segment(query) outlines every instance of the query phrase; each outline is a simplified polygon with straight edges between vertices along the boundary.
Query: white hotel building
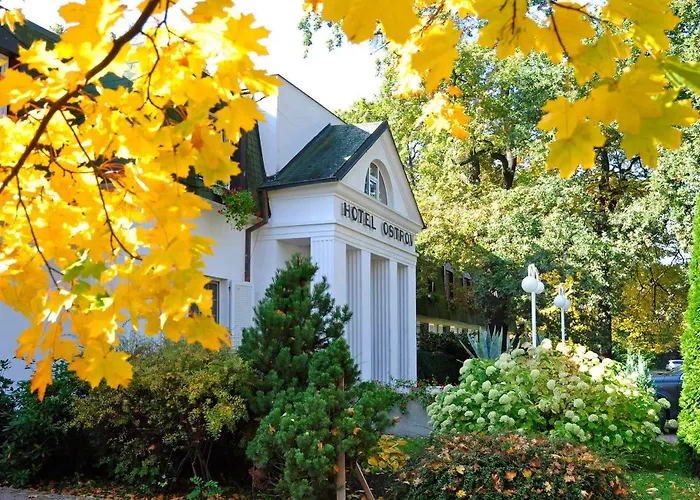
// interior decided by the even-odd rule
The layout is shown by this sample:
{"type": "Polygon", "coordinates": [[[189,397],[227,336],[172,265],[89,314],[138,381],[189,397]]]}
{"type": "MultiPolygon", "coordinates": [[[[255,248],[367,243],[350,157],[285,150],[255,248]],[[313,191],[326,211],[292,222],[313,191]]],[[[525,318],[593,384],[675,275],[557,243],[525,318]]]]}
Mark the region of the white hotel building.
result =
{"type": "MultiPolygon", "coordinates": [[[[239,342],[242,329],[251,325],[254,304],[263,296],[275,273],[295,253],[309,255],[319,268],[319,276],[326,276],[337,304],[349,304],[353,316],[346,330],[346,337],[364,379],[416,379],[416,235],[424,226],[388,126],[385,122],[355,125],[346,123],[287,81],[282,78],[282,85],[277,96],[265,98],[258,103],[266,118],[240,142],[237,157],[243,171],[230,182],[257,193],[261,214],[247,229],[239,231],[231,227],[218,212],[217,197],[194,176],[186,180],[192,190],[212,200],[213,210],[202,214],[197,231],[215,240],[214,255],[206,259],[206,270],[215,299],[213,312],[217,320],[231,331],[234,343],[239,342]]],[[[13,358],[18,336],[27,325],[26,319],[0,303],[0,359],[13,358]]],[[[9,378],[28,378],[30,372],[22,370],[23,362],[14,359],[9,378]]],[[[113,78],[114,85],[124,84],[123,79],[113,78]]]]}

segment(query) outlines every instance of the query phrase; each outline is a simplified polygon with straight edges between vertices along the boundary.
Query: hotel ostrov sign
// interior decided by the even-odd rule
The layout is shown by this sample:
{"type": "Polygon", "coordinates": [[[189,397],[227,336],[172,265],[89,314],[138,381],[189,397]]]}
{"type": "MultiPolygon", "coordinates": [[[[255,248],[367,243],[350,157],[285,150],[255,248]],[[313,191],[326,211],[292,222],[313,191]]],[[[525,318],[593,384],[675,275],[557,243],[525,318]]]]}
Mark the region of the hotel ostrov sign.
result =
{"type": "Polygon", "coordinates": [[[381,222],[375,221],[375,215],[363,209],[344,201],[341,204],[341,215],[344,217],[361,224],[366,227],[375,231],[380,231],[383,236],[400,242],[408,246],[413,247],[414,243],[414,234],[407,231],[400,227],[385,221],[381,222]]]}

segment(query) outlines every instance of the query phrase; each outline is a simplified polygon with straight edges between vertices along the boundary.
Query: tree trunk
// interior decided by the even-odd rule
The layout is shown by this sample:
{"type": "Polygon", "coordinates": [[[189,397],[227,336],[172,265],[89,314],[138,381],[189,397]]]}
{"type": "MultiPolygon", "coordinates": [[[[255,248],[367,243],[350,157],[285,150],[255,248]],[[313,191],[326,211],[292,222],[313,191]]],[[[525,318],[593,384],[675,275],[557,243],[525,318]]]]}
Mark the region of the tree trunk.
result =
{"type": "Polygon", "coordinates": [[[513,187],[517,164],[517,158],[510,149],[507,149],[505,153],[493,153],[492,158],[501,164],[502,176],[502,185],[504,189],[510,189],[513,187]]]}
{"type": "Polygon", "coordinates": [[[480,177],[481,173],[479,155],[475,152],[468,160],[469,164],[469,168],[468,179],[471,184],[480,184],[480,177]]]}

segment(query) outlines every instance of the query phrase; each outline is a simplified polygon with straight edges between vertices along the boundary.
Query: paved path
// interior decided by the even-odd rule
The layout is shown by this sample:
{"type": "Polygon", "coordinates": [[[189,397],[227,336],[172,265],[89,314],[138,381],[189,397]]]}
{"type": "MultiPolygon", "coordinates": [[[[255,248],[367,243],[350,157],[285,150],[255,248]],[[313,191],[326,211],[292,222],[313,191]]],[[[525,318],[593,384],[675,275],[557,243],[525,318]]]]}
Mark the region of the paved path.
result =
{"type": "Polygon", "coordinates": [[[69,495],[65,495],[29,490],[20,490],[12,488],[0,487],[0,500],[19,500],[40,499],[63,500],[74,500],[78,499],[85,500],[97,500],[96,497],[80,497],[69,495]]]}
{"type": "Polygon", "coordinates": [[[664,441],[670,444],[676,444],[677,442],[677,435],[675,434],[666,434],[658,437],[659,440],[664,441]]]}

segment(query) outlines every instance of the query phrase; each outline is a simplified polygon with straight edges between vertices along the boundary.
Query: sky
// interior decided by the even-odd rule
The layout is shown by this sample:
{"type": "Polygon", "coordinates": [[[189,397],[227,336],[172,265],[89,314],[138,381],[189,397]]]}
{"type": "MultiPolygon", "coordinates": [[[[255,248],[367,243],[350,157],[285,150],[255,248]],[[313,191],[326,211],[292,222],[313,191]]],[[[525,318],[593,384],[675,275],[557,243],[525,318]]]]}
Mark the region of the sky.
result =
{"type": "MultiPolygon", "coordinates": [[[[235,0],[236,8],[245,13],[253,13],[260,24],[272,32],[266,44],[270,54],[261,60],[261,65],[270,72],[282,75],[313,98],[332,111],[348,108],[352,103],[361,98],[371,98],[378,92],[381,81],[376,74],[375,60],[377,56],[368,44],[354,45],[349,44],[329,52],[325,44],[328,34],[323,32],[317,34],[308,56],[304,58],[303,34],[297,29],[298,22],[303,16],[303,0],[235,0]]],[[[20,7],[26,18],[46,28],[62,22],[57,10],[68,0],[0,0],[1,5],[9,8],[20,7]]],[[[181,4],[192,5],[192,0],[183,0],[181,4]]],[[[134,5],[134,1],[127,1],[123,3],[134,5]]]]}

